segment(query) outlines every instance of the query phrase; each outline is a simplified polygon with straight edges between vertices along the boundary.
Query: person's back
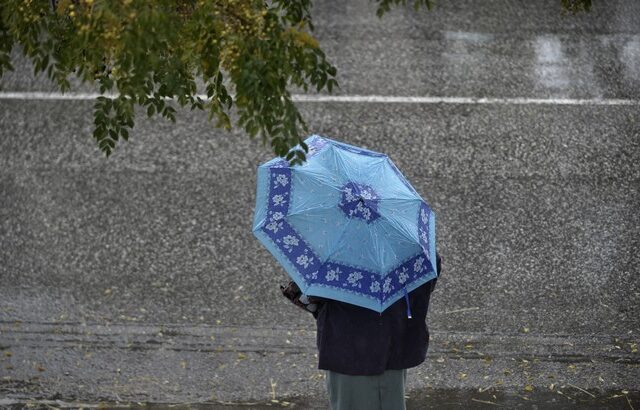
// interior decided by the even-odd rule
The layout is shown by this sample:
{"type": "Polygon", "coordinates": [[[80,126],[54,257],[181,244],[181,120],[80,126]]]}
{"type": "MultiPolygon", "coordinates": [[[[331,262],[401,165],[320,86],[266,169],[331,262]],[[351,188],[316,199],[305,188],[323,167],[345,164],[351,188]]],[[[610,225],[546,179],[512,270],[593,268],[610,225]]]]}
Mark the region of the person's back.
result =
{"type": "MultiPolygon", "coordinates": [[[[317,299],[320,303],[315,315],[317,323],[318,368],[327,371],[327,385],[332,410],[381,409],[404,409],[404,386],[406,378],[406,369],[417,366],[425,361],[429,340],[429,333],[426,321],[431,294],[439,278],[434,278],[410,292],[381,313],[362,307],[330,299],[317,299]]],[[[438,277],[441,271],[440,259],[438,254],[438,277]]]]}

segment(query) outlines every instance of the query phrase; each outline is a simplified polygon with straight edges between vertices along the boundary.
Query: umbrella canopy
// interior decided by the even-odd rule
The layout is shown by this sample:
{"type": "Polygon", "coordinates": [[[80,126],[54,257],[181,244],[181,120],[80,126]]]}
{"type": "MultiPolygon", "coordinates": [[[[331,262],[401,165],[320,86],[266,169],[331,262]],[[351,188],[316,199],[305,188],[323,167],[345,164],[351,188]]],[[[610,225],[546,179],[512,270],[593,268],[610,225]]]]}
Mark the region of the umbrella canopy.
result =
{"type": "Polygon", "coordinates": [[[290,167],[287,161],[278,157],[258,166],[256,203],[253,225],[254,234],[282,265],[304,294],[334,299],[381,312],[415,288],[436,277],[435,214],[386,155],[313,134],[305,140],[309,150],[305,164],[290,167]]]}

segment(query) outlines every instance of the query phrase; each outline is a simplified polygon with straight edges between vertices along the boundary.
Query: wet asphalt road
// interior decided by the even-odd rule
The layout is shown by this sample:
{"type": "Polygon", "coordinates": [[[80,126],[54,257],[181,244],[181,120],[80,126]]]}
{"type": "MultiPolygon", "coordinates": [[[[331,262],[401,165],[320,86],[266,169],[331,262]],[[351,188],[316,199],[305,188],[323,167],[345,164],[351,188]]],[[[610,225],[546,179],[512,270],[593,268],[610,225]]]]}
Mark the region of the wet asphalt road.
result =
{"type": "MultiPolygon", "coordinates": [[[[445,268],[433,298],[428,321],[433,334],[426,363],[409,371],[408,392],[410,408],[446,408],[494,406],[538,408],[613,408],[638,407],[639,373],[640,259],[640,1],[597,2],[589,15],[562,16],[558,1],[522,2],[499,1],[440,3],[431,13],[397,9],[378,22],[371,4],[361,1],[315,3],[316,35],[339,71],[340,95],[360,95],[546,99],[547,103],[431,103],[299,102],[299,107],[313,132],[387,153],[438,214],[437,237],[445,268]],[[566,99],[588,99],[585,105],[566,104],[566,99]]],[[[256,166],[272,157],[270,150],[238,133],[216,131],[201,112],[179,111],[177,125],[140,115],[129,143],[121,144],[112,158],[104,159],[91,139],[92,101],[0,99],[0,351],[0,406],[59,399],[66,403],[130,402],[151,403],[256,403],[281,407],[326,408],[323,374],[316,369],[314,320],[286,303],[278,293],[286,274],[251,234],[256,166]]],[[[31,76],[28,64],[17,61],[16,71],[3,77],[2,91],[53,91],[47,80],[31,76]]]]}

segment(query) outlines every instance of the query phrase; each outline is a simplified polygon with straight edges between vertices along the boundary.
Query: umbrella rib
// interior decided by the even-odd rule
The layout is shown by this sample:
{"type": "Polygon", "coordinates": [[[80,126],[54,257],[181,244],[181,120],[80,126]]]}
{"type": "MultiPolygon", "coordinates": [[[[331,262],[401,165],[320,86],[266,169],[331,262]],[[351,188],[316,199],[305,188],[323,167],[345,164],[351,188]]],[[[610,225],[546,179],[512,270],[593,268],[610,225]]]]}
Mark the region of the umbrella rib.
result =
{"type": "Polygon", "coordinates": [[[331,256],[335,253],[337,249],[339,249],[338,245],[340,244],[348,227],[352,220],[349,218],[341,231],[340,235],[338,237],[338,241],[337,239],[334,246],[327,254],[327,255],[322,264],[326,263],[330,260],[331,256]]]}
{"type": "Polygon", "coordinates": [[[392,219],[388,219],[390,218],[387,216],[382,216],[386,222],[389,222],[387,225],[390,228],[399,235],[401,236],[408,241],[414,243],[416,242],[416,238],[413,238],[407,234],[408,233],[398,228],[394,225],[396,224],[390,223],[391,221],[396,222],[392,219]]]}
{"type": "Polygon", "coordinates": [[[291,212],[287,214],[287,217],[292,216],[302,215],[306,213],[306,212],[318,210],[330,210],[336,207],[333,205],[331,206],[314,206],[307,208],[296,210],[295,212],[291,212]]]}

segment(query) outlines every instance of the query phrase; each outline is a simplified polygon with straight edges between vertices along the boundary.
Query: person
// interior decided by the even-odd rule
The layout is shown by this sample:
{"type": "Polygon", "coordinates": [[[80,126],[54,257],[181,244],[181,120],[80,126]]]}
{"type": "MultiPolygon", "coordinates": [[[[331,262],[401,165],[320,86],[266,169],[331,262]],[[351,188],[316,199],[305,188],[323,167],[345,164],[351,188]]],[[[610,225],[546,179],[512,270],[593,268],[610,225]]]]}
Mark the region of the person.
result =
{"type": "Polygon", "coordinates": [[[404,394],[408,368],[417,366],[425,361],[429,340],[429,334],[426,318],[431,295],[441,274],[441,257],[437,253],[437,277],[408,293],[408,299],[402,298],[380,313],[366,308],[330,299],[310,296],[297,304],[311,312],[316,319],[317,329],[318,368],[325,371],[330,405],[332,410],[393,410],[406,408],[404,394]]]}

